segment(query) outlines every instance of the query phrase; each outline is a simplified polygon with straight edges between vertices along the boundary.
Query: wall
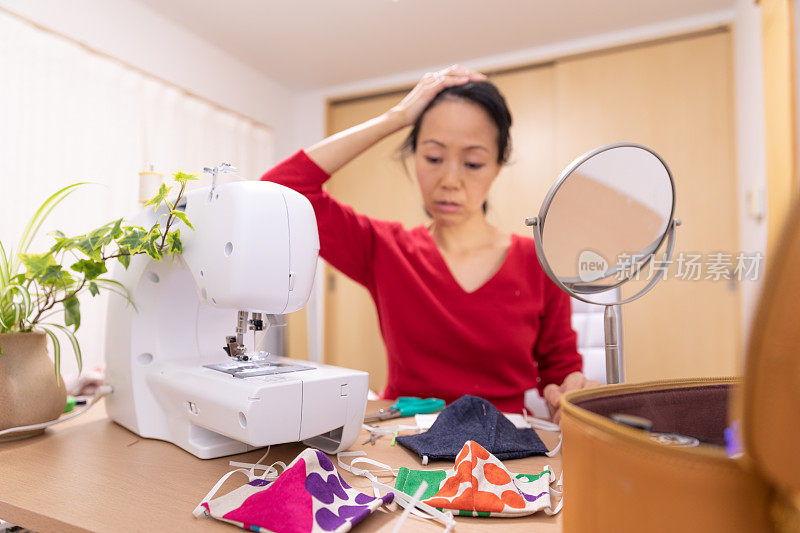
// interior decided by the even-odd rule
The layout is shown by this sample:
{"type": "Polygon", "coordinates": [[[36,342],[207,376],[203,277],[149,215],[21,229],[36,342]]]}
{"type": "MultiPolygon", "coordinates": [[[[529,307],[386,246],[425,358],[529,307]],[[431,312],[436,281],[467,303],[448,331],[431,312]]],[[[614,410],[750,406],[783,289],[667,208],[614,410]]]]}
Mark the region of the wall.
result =
{"type": "Polygon", "coordinates": [[[275,152],[278,158],[285,156],[292,148],[291,92],[269,77],[236,59],[188,31],[174,24],[143,5],[131,0],[0,0],[0,8],[36,24],[77,41],[92,49],[113,57],[203,98],[269,126],[275,134],[275,152]]]}
{"type": "MultiPolygon", "coordinates": [[[[755,195],[756,200],[765,194],[765,153],[764,138],[760,11],[752,0],[735,0],[735,9],[642,27],[495,56],[476,58],[452,58],[456,62],[481,70],[496,70],[515,65],[535,63],[562,56],[693,31],[730,23],[734,29],[735,96],[736,138],[740,233],[739,250],[747,253],[764,252],[766,245],[766,222],[748,214],[748,196],[755,195]]],[[[366,93],[384,91],[412,85],[422,74],[438,66],[415,71],[307,92],[293,97],[293,114],[296,119],[293,140],[295,148],[310,146],[325,136],[326,100],[366,93]]],[[[741,284],[741,313],[743,341],[747,340],[750,325],[761,288],[761,282],[746,281],[741,284]]],[[[322,309],[323,292],[318,286],[312,299],[311,308],[322,309]]],[[[312,339],[321,338],[321,333],[312,333],[312,339]]],[[[322,346],[318,340],[311,345],[322,346]]]]}
{"type": "MultiPolygon", "coordinates": [[[[736,15],[733,11],[725,10],[697,16],[685,18],[614,32],[496,55],[474,58],[454,57],[452,61],[480,70],[494,70],[547,61],[559,57],[589,52],[593,50],[639,42],[731,23],[736,15]]],[[[328,98],[333,99],[365,93],[377,92],[412,85],[426,72],[447,66],[443,65],[430,65],[418,70],[400,73],[391,76],[357,81],[349,84],[327,87],[294,96],[294,110],[301,113],[295,128],[295,146],[307,146],[321,139],[325,131],[325,103],[328,98]]]]}

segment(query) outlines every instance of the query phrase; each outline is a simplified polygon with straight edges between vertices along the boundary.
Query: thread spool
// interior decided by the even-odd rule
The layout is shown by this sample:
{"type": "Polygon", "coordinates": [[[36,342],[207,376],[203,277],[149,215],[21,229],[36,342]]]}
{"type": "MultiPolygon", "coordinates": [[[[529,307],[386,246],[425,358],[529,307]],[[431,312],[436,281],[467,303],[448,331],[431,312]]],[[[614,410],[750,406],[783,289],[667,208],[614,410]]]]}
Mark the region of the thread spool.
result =
{"type": "Polygon", "coordinates": [[[145,203],[156,194],[163,179],[163,174],[154,171],[153,165],[150,165],[150,169],[147,171],[139,172],[139,188],[138,201],[141,205],[145,203]]]}

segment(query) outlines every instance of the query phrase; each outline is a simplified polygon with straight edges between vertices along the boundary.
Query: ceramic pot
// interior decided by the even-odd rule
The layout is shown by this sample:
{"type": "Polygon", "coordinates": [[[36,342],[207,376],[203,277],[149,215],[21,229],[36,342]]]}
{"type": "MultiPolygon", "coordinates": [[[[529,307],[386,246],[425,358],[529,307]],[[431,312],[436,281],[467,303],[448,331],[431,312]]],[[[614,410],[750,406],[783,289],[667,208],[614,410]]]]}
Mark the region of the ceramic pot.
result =
{"type": "MultiPolygon", "coordinates": [[[[66,404],[66,392],[63,382],[59,387],[55,376],[53,364],[47,353],[47,338],[45,333],[36,331],[28,333],[0,334],[0,414],[0,430],[15,427],[36,424],[56,419],[64,411],[66,404]]],[[[0,441],[24,438],[40,434],[45,430],[34,430],[0,437],[0,441]]]]}

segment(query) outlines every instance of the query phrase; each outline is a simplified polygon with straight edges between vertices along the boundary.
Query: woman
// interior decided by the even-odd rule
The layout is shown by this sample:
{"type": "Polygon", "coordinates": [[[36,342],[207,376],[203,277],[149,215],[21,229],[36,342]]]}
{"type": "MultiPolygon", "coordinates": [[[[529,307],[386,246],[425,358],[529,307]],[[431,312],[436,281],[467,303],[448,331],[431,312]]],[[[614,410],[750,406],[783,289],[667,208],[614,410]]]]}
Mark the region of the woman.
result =
{"type": "Polygon", "coordinates": [[[502,96],[483,74],[456,66],[425,76],[398,105],[376,118],[325,139],[304,152],[300,151],[265,174],[264,179],[285,185],[305,195],[313,204],[318,221],[322,258],[367,288],[375,301],[388,357],[388,382],[383,396],[438,396],[450,402],[466,393],[486,398],[504,412],[521,412],[526,389],[538,387],[555,413],[561,393],[593,384],[585,379],[570,322],[570,300],[544,274],[537,261],[532,239],[507,234],[492,226],[485,218],[487,193],[509,155],[511,118],[502,96]],[[384,137],[413,124],[413,128],[403,147],[414,156],[415,172],[431,223],[407,231],[398,223],[371,219],[334,200],[321,187],[328,177],[384,137]]]}

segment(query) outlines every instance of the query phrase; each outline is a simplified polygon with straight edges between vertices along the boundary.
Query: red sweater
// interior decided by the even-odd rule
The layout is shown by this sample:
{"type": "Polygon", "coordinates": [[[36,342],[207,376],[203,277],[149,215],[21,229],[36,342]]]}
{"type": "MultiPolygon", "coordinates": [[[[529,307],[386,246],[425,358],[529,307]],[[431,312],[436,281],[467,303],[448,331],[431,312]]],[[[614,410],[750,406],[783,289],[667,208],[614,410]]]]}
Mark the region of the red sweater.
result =
{"type": "Polygon", "coordinates": [[[450,403],[464,394],[482,396],[504,412],[521,412],[526,390],[552,383],[561,384],[566,375],[582,369],[582,359],[576,348],[576,334],[571,328],[570,300],[545,274],[537,261],[533,239],[512,235],[511,246],[499,271],[474,292],[466,293],[452,275],[431,236],[423,225],[406,231],[400,223],[370,218],[333,199],[321,186],[331,177],[313,162],[302,150],[267,172],[262,178],[292,188],[307,197],[313,205],[318,224],[322,257],[333,266],[368,289],[376,305],[382,334],[388,354],[388,382],[383,394],[387,399],[401,396],[439,397],[450,403]]]}

